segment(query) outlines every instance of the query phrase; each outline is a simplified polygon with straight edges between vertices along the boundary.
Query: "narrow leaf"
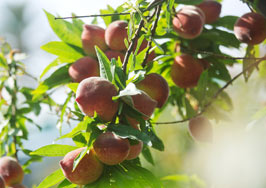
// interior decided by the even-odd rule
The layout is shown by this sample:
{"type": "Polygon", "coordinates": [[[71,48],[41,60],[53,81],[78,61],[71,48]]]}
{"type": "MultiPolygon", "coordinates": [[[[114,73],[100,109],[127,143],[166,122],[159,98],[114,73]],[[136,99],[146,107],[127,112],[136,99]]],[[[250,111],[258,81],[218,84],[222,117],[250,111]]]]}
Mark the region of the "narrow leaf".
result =
{"type": "Polygon", "coordinates": [[[57,170],[48,176],[41,182],[37,188],[47,188],[51,187],[55,185],[61,181],[65,178],[61,169],[59,169],[57,170]]]}
{"type": "Polygon", "coordinates": [[[51,145],[47,145],[40,148],[30,153],[30,155],[32,155],[47,156],[51,157],[64,156],[69,152],[73,150],[78,149],[78,147],[67,145],[63,145],[53,144],[51,145]]]}

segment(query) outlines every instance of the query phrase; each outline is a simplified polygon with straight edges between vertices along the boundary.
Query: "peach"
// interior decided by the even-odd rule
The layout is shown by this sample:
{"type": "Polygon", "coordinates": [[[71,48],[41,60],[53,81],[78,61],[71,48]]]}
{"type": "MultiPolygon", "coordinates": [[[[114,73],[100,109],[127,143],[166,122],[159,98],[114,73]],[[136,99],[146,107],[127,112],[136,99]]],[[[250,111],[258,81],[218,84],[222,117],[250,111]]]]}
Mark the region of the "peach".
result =
{"type": "Polygon", "coordinates": [[[128,39],[127,30],[128,23],[126,21],[120,20],[119,20],[112,22],[107,28],[105,34],[105,40],[110,49],[118,51],[126,50],[126,47],[124,41],[126,39],[128,39]]]}
{"type": "Polygon", "coordinates": [[[5,188],[5,182],[2,176],[0,174],[0,188],[5,188]]]}
{"type": "Polygon", "coordinates": [[[205,59],[198,59],[204,70],[208,69],[210,67],[210,63],[205,59]]]}
{"type": "Polygon", "coordinates": [[[160,75],[155,73],[151,73],[151,74],[145,76],[145,78],[136,84],[136,87],[141,90],[147,93],[150,97],[156,101],[157,101],[157,107],[161,108],[164,105],[168,98],[169,94],[169,87],[167,81],[160,75]]]}
{"type": "Polygon", "coordinates": [[[85,185],[93,182],[97,180],[101,175],[103,171],[103,165],[97,158],[93,150],[90,150],[89,153],[86,153],[77,166],[73,172],[73,164],[76,157],[86,148],[84,147],[85,148],[80,148],[72,151],[66,154],[62,160],[60,162],[60,166],[62,170],[65,177],[71,182],[78,185],[85,185]]]}
{"type": "Polygon", "coordinates": [[[80,82],[84,79],[90,77],[96,76],[100,76],[99,69],[99,63],[94,59],[90,57],[84,57],[77,60],[77,61],[70,66],[68,71],[71,78],[76,82],[80,82]]]}
{"type": "Polygon", "coordinates": [[[210,0],[206,0],[204,1],[198,5],[196,6],[198,7],[204,12],[205,16],[205,23],[210,24],[214,22],[219,18],[221,11],[222,6],[221,3],[220,3],[216,1],[210,0]]]}
{"type": "MultiPolygon", "coordinates": [[[[149,96],[144,92],[141,92],[141,94],[134,95],[132,96],[133,104],[134,108],[140,112],[144,114],[142,117],[144,120],[148,120],[150,118],[154,111],[157,105],[157,102],[149,96]]],[[[135,126],[139,123],[138,121],[132,118],[127,116],[127,119],[130,125],[135,126]]]]}
{"type": "Polygon", "coordinates": [[[174,58],[174,63],[171,67],[171,77],[174,83],[181,88],[191,88],[195,86],[196,86],[202,72],[203,72],[203,68],[202,66],[197,59],[193,58],[191,55],[187,54],[183,54],[174,58]]]}
{"type": "Polygon", "coordinates": [[[236,22],[234,26],[234,33],[237,39],[242,42],[245,43],[253,45],[258,44],[265,40],[266,36],[266,18],[259,14],[254,12],[250,12],[250,13],[245,14],[239,18],[236,22]]]}
{"type": "Polygon", "coordinates": [[[121,60],[123,63],[124,58],[124,54],[122,52],[113,50],[109,50],[105,52],[105,54],[110,61],[112,58],[115,58],[117,61],[119,56],[121,60]]]}
{"type": "Polygon", "coordinates": [[[81,81],[77,89],[76,96],[76,103],[77,101],[79,107],[83,113],[91,117],[93,117],[95,112],[96,112],[100,119],[107,122],[112,120],[116,114],[116,113],[118,109],[118,102],[113,102],[112,97],[117,95],[118,93],[116,88],[112,83],[105,79],[100,77],[91,77],[85,79],[81,81]]]}
{"type": "Polygon", "coordinates": [[[130,145],[128,140],[127,139],[123,139],[111,132],[105,132],[98,136],[95,141],[93,145],[94,150],[99,160],[104,163],[108,165],[115,165],[120,163],[124,161],[127,157],[129,153],[130,145]]]}
{"type": "Polygon", "coordinates": [[[205,18],[204,14],[201,9],[195,6],[184,6],[183,8],[178,11],[176,15],[173,19],[172,21],[174,30],[179,34],[182,38],[191,39],[195,38],[201,34],[205,22],[205,18]]]}
{"type": "Polygon", "coordinates": [[[11,186],[13,185],[22,183],[24,177],[24,173],[22,168],[21,166],[16,159],[8,156],[7,156],[0,158],[0,174],[3,178],[6,186],[11,186]]]}
{"type": "Polygon", "coordinates": [[[190,134],[195,140],[203,142],[211,142],[212,140],[213,133],[212,126],[208,119],[206,117],[202,116],[197,116],[199,117],[192,118],[189,122],[189,130],[190,134]]]}
{"type": "Polygon", "coordinates": [[[127,160],[131,160],[137,158],[141,152],[143,147],[143,143],[142,141],[138,141],[138,143],[133,145],[130,145],[130,150],[128,155],[126,159],[127,160]]]}
{"type": "Polygon", "coordinates": [[[84,26],[83,24],[83,31],[81,37],[83,49],[87,55],[94,57],[96,56],[95,45],[96,45],[103,51],[104,51],[108,48],[105,42],[105,30],[102,28],[96,25],[89,25],[85,24],[84,26]]]}

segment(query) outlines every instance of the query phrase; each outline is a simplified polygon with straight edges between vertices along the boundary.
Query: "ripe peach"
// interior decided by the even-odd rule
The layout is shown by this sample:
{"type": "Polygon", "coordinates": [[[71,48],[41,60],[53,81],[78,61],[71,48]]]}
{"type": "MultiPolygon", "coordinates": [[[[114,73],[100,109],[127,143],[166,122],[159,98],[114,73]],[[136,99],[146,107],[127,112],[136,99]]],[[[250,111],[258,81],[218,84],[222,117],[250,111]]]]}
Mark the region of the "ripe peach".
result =
{"type": "Polygon", "coordinates": [[[184,6],[183,8],[178,11],[175,17],[174,17],[172,21],[174,30],[182,37],[187,39],[191,39],[195,38],[201,34],[205,22],[205,18],[204,14],[201,9],[195,6],[184,6]]]}
{"type": "MultiPolygon", "coordinates": [[[[132,97],[134,108],[140,112],[144,114],[142,117],[144,120],[148,120],[154,111],[157,105],[157,102],[154,100],[144,92],[141,92],[141,94],[133,95],[132,97]]],[[[133,126],[138,124],[139,122],[136,120],[132,118],[127,116],[127,121],[128,119],[129,124],[133,126]]]]}
{"type": "Polygon", "coordinates": [[[205,23],[210,24],[214,22],[219,18],[221,11],[221,7],[222,7],[221,3],[220,3],[216,1],[210,0],[206,0],[204,1],[198,5],[196,6],[198,7],[204,12],[205,16],[205,23]]]}
{"type": "Polygon", "coordinates": [[[130,150],[128,155],[126,159],[127,160],[131,160],[137,158],[141,152],[143,147],[143,143],[142,141],[138,141],[138,143],[134,145],[130,145],[130,150]]]}
{"type": "Polygon", "coordinates": [[[12,186],[7,187],[10,188],[25,188],[27,187],[21,184],[16,184],[12,186]]]}
{"type": "Polygon", "coordinates": [[[192,118],[189,122],[189,131],[191,135],[195,140],[203,142],[211,142],[212,140],[213,133],[212,126],[208,119],[206,117],[202,116],[197,116],[199,117],[192,118]]]}
{"type": "Polygon", "coordinates": [[[105,42],[105,30],[102,28],[98,26],[94,25],[89,25],[85,24],[83,27],[83,31],[81,37],[83,49],[84,49],[85,53],[89,55],[90,56],[94,57],[96,56],[95,45],[96,45],[103,51],[104,51],[108,48],[105,42]]]}
{"type": "Polygon", "coordinates": [[[97,180],[101,175],[103,171],[103,165],[97,158],[93,150],[91,150],[83,157],[73,172],[73,165],[75,158],[86,148],[79,148],[68,153],[64,156],[63,160],[60,161],[60,165],[64,175],[69,181],[75,184],[81,185],[85,185],[93,182],[97,180]]]}
{"type": "Polygon", "coordinates": [[[80,82],[84,79],[90,77],[96,76],[100,76],[99,69],[99,63],[94,59],[90,57],[83,57],[78,60],[70,66],[68,71],[71,78],[76,82],[80,82]]]}
{"type": "Polygon", "coordinates": [[[124,58],[124,54],[122,52],[113,50],[109,50],[105,52],[105,54],[108,58],[110,61],[113,57],[114,58],[117,60],[119,56],[121,60],[123,63],[124,58]]]}
{"type": "Polygon", "coordinates": [[[151,73],[151,74],[145,76],[145,78],[136,84],[136,87],[141,90],[145,92],[153,99],[157,101],[157,107],[161,108],[164,105],[168,98],[169,94],[169,87],[167,81],[160,75],[155,73],[151,73]]]}
{"type": "Polygon", "coordinates": [[[198,59],[204,70],[208,69],[210,67],[210,63],[205,59],[198,59]]]}
{"type": "Polygon", "coordinates": [[[254,12],[250,12],[250,13],[245,14],[237,20],[234,26],[234,33],[237,39],[242,42],[245,43],[253,45],[258,44],[265,40],[266,36],[266,18],[259,14],[254,12]]]}
{"type": "Polygon", "coordinates": [[[105,40],[110,49],[119,51],[126,50],[126,46],[125,45],[124,40],[128,38],[127,31],[128,22],[122,20],[118,20],[113,22],[107,27],[105,34],[105,40]]]}
{"type": "Polygon", "coordinates": [[[0,174],[0,188],[5,188],[5,182],[2,176],[0,174]]]}
{"type": "Polygon", "coordinates": [[[112,83],[105,79],[100,77],[91,77],[85,79],[81,81],[77,89],[76,96],[76,101],[78,105],[82,112],[91,117],[93,117],[95,112],[96,112],[100,119],[107,122],[107,121],[111,121],[115,115],[118,109],[118,102],[113,102],[112,97],[117,95],[118,93],[116,88],[112,83]]]}
{"type": "Polygon", "coordinates": [[[108,165],[115,165],[120,163],[124,161],[127,157],[129,153],[130,145],[128,140],[127,139],[123,139],[111,132],[105,132],[98,136],[93,145],[93,147],[97,156],[100,161],[108,165]]]}
{"type": "Polygon", "coordinates": [[[193,58],[191,55],[187,54],[182,54],[182,55],[175,57],[174,63],[171,68],[171,77],[175,84],[180,87],[183,88],[190,88],[196,86],[202,72],[203,72],[203,68],[202,66],[197,59],[193,58]]]}
{"type": "Polygon", "coordinates": [[[21,166],[16,159],[8,156],[7,156],[0,158],[0,174],[3,178],[5,182],[6,186],[11,186],[15,184],[19,184],[22,183],[24,177],[24,173],[22,168],[21,166]]]}

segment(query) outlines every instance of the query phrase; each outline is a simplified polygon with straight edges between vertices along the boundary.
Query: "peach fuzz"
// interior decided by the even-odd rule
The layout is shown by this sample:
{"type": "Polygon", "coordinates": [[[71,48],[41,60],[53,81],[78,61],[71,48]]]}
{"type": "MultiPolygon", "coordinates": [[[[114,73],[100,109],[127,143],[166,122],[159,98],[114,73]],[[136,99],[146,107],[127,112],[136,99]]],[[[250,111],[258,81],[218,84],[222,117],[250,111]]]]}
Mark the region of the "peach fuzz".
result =
{"type": "Polygon", "coordinates": [[[205,23],[210,24],[214,22],[219,18],[221,11],[222,6],[221,3],[220,3],[216,1],[210,0],[206,0],[204,1],[198,5],[196,6],[198,7],[204,12],[205,16],[205,23]]]}
{"type": "Polygon", "coordinates": [[[83,24],[83,31],[81,37],[83,49],[87,55],[94,57],[96,56],[95,45],[96,45],[103,51],[107,50],[108,47],[107,46],[105,42],[105,30],[102,28],[96,25],[89,25],[85,24],[84,26],[83,24]]]}
{"type": "Polygon", "coordinates": [[[81,82],[80,83],[77,89],[76,96],[76,103],[77,101],[79,107],[83,113],[91,117],[93,117],[95,112],[96,112],[100,119],[107,122],[112,120],[114,117],[118,109],[118,102],[112,101],[112,97],[117,95],[118,93],[116,88],[112,83],[105,79],[100,77],[91,77],[85,79],[81,82]]]}
{"type": "Polygon", "coordinates": [[[93,182],[97,180],[101,175],[103,171],[103,164],[99,162],[99,161],[95,155],[95,153],[91,149],[88,154],[87,152],[85,155],[81,160],[73,172],[73,164],[76,157],[86,148],[84,147],[85,148],[80,148],[72,151],[66,154],[62,160],[60,162],[60,166],[66,178],[71,182],[78,185],[85,185],[93,182]]]}
{"type": "Polygon", "coordinates": [[[99,62],[94,59],[90,57],[84,57],[79,59],[70,66],[68,71],[70,76],[72,79],[72,80],[76,82],[80,82],[84,79],[90,77],[100,76],[99,69],[99,62]]]}

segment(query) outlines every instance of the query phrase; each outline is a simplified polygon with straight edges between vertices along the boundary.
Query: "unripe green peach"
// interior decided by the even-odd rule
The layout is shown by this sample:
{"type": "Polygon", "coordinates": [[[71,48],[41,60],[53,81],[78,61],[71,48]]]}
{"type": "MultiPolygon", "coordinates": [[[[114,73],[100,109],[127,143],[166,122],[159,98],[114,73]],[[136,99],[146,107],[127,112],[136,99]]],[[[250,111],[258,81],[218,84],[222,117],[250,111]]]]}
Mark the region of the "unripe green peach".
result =
{"type": "Polygon", "coordinates": [[[197,5],[197,7],[198,7],[204,12],[205,16],[205,23],[210,24],[214,22],[219,18],[221,11],[222,6],[221,3],[220,3],[216,1],[210,0],[206,0],[201,3],[202,4],[197,5]]]}
{"type": "Polygon", "coordinates": [[[65,177],[71,182],[78,185],[85,185],[93,182],[97,180],[101,175],[103,171],[103,165],[97,158],[93,150],[90,150],[88,154],[87,152],[85,155],[81,160],[73,172],[73,164],[76,157],[86,148],[84,147],[85,148],[80,148],[72,151],[66,154],[62,160],[60,162],[60,166],[62,170],[65,177]]]}
{"type": "Polygon", "coordinates": [[[236,22],[234,26],[234,33],[237,39],[242,42],[245,43],[253,45],[258,44],[265,40],[266,38],[266,18],[259,14],[254,12],[250,12],[250,13],[245,14],[239,18],[236,22]]]}
{"type": "Polygon", "coordinates": [[[161,108],[164,105],[168,98],[169,94],[169,88],[168,84],[164,78],[160,75],[156,73],[152,73],[150,74],[145,76],[145,78],[136,84],[136,87],[141,90],[147,93],[150,97],[156,101],[157,101],[157,107],[161,108]]]}
{"type": "Polygon", "coordinates": [[[0,188],[5,188],[5,182],[2,176],[0,174],[0,188]]]}
{"type": "Polygon", "coordinates": [[[195,6],[184,6],[183,8],[178,11],[176,15],[173,19],[172,21],[174,30],[179,34],[182,38],[191,39],[195,38],[201,34],[205,22],[205,18],[204,14],[201,9],[195,6]]]}
{"type": "Polygon", "coordinates": [[[126,50],[126,47],[124,41],[126,39],[128,39],[127,30],[128,24],[126,21],[120,20],[119,20],[112,22],[107,28],[105,34],[105,40],[110,49],[118,51],[126,50]]]}
{"type": "Polygon", "coordinates": [[[203,68],[202,66],[197,59],[193,58],[191,55],[187,54],[183,54],[174,58],[174,63],[171,68],[171,77],[174,83],[178,86],[182,88],[191,88],[195,86],[196,86],[202,72],[203,72],[203,68]]]}
{"type": "Polygon", "coordinates": [[[202,116],[197,116],[199,117],[192,118],[189,122],[189,132],[190,134],[195,140],[203,142],[211,142],[213,138],[213,131],[212,126],[208,119],[206,117],[202,116]]]}
{"type": "Polygon", "coordinates": [[[21,166],[16,159],[8,156],[7,156],[0,158],[0,174],[3,178],[6,186],[11,186],[13,185],[22,183],[24,177],[24,173],[22,168],[21,166]]]}
{"type": "Polygon", "coordinates": [[[127,157],[129,153],[130,145],[128,140],[127,139],[123,139],[111,132],[105,132],[98,136],[95,141],[93,145],[94,150],[99,160],[104,163],[108,165],[115,165],[120,163],[124,161],[127,157]]]}
{"type": "Polygon", "coordinates": [[[94,59],[90,57],[84,57],[77,60],[77,61],[70,66],[68,71],[71,78],[76,82],[80,82],[84,79],[90,77],[100,76],[99,69],[99,63],[94,59]]]}
{"type": "Polygon", "coordinates": [[[119,56],[121,60],[123,63],[124,58],[124,54],[122,52],[113,50],[107,50],[105,53],[105,54],[110,61],[112,58],[115,58],[117,61],[119,56]]]}
{"type": "Polygon", "coordinates": [[[91,77],[85,79],[81,81],[77,89],[76,96],[76,101],[78,105],[82,112],[91,117],[93,117],[95,112],[96,112],[100,119],[107,122],[112,120],[114,117],[118,109],[118,102],[113,102],[112,97],[117,95],[118,93],[116,88],[112,83],[105,79],[100,77],[91,77]]]}
{"type": "Polygon", "coordinates": [[[83,27],[83,31],[81,36],[82,44],[84,50],[87,55],[94,57],[96,56],[95,45],[96,45],[103,51],[104,51],[108,48],[105,42],[105,30],[102,28],[96,25],[89,25],[85,24],[83,27]]]}

